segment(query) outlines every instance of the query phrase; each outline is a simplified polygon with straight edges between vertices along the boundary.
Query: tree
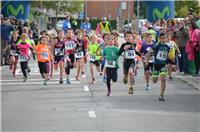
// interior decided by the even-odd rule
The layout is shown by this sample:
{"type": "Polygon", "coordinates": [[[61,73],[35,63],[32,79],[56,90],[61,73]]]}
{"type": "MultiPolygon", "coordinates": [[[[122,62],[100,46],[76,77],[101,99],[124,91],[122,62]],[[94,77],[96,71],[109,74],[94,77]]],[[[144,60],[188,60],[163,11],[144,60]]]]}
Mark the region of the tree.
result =
{"type": "Polygon", "coordinates": [[[191,0],[187,1],[175,1],[175,16],[178,17],[183,17],[187,16],[188,12],[188,9],[191,8],[194,10],[194,15],[197,15],[200,11],[200,7],[198,3],[198,0],[191,0]]]}

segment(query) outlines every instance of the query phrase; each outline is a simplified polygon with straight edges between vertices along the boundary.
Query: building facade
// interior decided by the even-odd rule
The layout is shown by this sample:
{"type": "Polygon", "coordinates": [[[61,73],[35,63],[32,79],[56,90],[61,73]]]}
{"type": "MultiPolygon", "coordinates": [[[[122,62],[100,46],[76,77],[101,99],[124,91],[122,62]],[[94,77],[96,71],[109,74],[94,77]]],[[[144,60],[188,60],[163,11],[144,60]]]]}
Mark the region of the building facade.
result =
{"type": "Polygon", "coordinates": [[[113,20],[113,19],[117,19],[117,16],[121,16],[119,17],[127,20],[132,18],[134,11],[134,1],[109,1],[103,0],[105,1],[85,1],[85,16],[92,18],[99,18],[106,17],[113,20]]]}

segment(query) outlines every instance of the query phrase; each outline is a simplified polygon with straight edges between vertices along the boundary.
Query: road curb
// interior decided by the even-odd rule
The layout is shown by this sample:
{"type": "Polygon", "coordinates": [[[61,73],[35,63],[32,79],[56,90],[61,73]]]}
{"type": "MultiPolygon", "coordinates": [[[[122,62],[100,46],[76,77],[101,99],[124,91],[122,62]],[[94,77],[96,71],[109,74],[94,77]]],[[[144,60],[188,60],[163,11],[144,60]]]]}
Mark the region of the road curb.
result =
{"type": "Polygon", "coordinates": [[[198,77],[192,77],[184,75],[175,75],[174,77],[180,80],[181,81],[186,83],[190,85],[199,90],[200,90],[200,78],[198,77]]]}

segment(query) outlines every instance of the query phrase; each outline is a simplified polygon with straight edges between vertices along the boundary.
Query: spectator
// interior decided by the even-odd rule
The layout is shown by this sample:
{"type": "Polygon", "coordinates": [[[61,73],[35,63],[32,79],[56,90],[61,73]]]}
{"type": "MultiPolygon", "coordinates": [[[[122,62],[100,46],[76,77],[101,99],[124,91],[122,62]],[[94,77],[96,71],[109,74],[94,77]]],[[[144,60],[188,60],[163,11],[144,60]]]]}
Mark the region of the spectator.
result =
{"type": "Polygon", "coordinates": [[[71,28],[70,20],[70,16],[68,15],[67,17],[66,15],[66,19],[63,24],[63,28],[65,35],[67,33],[67,29],[70,28],[71,28]]]}
{"type": "Polygon", "coordinates": [[[85,30],[88,35],[91,31],[91,24],[89,22],[89,17],[86,17],[84,22],[82,23],[81,24],[80,28],[85,30]]]}
{"type": "Polygon", "coordinates": [[[10,20],[2,20],[1,27],[1,54],[0,52],[1,56],[1,66],[5,65],[3,64],[8,65],[8,61],[7,60],[9,60],[9,49],[5,47],[8,47],[8,44],[11,37],[10,35],[12,30],[13,32],[14,30],[14,29],[10,22],[8,21],[10,20]],[[4,62],[5,59],[6,61],[4,62]]]}
{"type": "Polygon", "coordinates": [[[108,21],[105,21],[108,19],[105,17],[103,17],[101,22],[97,25],[96,32],[97,36],[98,35],[100,30],[104,33],[108,33],[112,32],[112,28],[108,21]]]}
{"type": "Polygon", "coordinates": [[[78,23],[76,19],[73,19],[71,26],[74,31],[75,32],[78,28],[78,23]]]}

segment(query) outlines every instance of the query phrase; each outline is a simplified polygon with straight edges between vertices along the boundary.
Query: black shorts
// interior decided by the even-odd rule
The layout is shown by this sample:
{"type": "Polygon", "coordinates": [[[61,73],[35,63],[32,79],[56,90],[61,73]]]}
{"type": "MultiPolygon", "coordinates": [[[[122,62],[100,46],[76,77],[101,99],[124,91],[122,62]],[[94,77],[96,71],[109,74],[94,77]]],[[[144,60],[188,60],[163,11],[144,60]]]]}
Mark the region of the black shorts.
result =
{"type": "Polygon", "coordinates": [[[174,62],[171,60],[167,59],[167,64],[176,65],[176,61],[174,62]]]}
{"type": "Polygon", "coordinates": [[[123,70],[125,75],[127,75],[130,68],[132,68],[134,70],[135,65],[135,61],[133,60],[124,60],[123,65],[123,70]]]}
{"type": "Polygon", "coordinates": [[[60,61],[64,62],[64,56],[55,56],[54,60],[54,64],[58,64],[60,61]]]}
{"type": "Polygon", "coordinates": [[[97,66],[100,66],[101,61],[100,60],[94,60],[96,61],[91,61],[89,62],[97,66]]]}
{"type": "Polygon", "coordinates": [[[153,63],[148,63],[148,65],[149,66],[145,67],[145,63],[143,63],[144,67],[144,71],[153,71],[153,63]]]}
{"type": "Polygon", "coordinates": [[[9,57],[14,56],[17,61],[19,57],[20,56],[15,55],[17,56],[13,55],[9,55],[11,56],[9,57]]]}
{"type": "Polygon", "coordinates": [[[69,54],[69,58],[72,64],[73,63],[75,62],[75,54],[73,53],[71,54],[69,54]]]}

